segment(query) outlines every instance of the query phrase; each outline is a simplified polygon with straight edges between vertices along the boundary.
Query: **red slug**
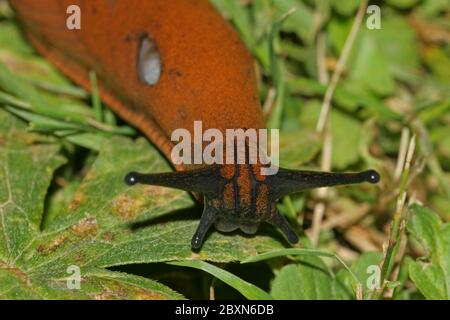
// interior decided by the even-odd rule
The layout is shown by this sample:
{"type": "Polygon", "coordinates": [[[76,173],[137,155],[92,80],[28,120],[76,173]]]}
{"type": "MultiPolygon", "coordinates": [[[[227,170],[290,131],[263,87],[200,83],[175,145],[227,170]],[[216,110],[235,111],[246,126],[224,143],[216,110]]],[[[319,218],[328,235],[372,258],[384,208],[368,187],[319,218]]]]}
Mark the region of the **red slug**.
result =
{"type": "MultiPolygon", "coordinates": [[[[224,133],[226,129],[264,129],[252,58],[232,26],[205,0],[96,0],[10,0],[29,39],[35,48],[78,85],[90,91],[89,71],[95,71],[99,80],[99,89],[102,100],[124,119],[138,128],[171,160],[172,143],[171,134],[175,129],[186,128],[193,133],[194,121],[202,121],[203,131],[214,127],[224,133]],[[77,5],[81,10],[81,29],[69,30],[66,25],[70,5],[77,5]]],[[[193,249],[199,249],[210,226],[214,224],[218,230],[226,232],[238,229],[250,234],[255,233],[260,222],[268,222],[279,228],[291,243],[296,243],[299,239],[284,217],[277,211],[276,204],[279,197],[309,188],[365,182],[377,183],[379,179],[378,172],[371,170],[358,173],[336,173],[288,170],[280,167],[275,175],[261,175],[261,163],[217,164],[175,165],[176,172],[151,174],[129,173],[124,180],[130,185],[138,183],[176,188],[203,195],[204,210],[191,244],[193,249]]],[[[235,150],[236,155],[243,150],[235,150]]]]}

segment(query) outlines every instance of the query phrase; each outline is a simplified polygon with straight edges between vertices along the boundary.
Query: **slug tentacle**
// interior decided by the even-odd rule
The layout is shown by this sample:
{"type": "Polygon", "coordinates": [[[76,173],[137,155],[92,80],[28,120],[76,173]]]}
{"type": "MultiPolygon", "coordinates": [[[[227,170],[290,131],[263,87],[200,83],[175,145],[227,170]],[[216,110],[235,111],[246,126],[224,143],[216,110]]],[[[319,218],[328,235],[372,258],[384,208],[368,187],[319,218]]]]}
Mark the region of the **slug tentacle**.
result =
{"type": "Polygon", "coordinates": [[[285,217],[282,215],[277,211],[276,211],[273,216],[268,222],[270,223],[281,230],[288,240],[289,242],[294,244],[298,242],[298,237],[295,232],[289,224],[285,217]]]}
{"type": "Polygon", "coordinates": [[[217,213],[216,209],[211,206],[209,206],[207,201],[205,201],[205,204],[203,213],[196,231],[192,238],[191,243],[191,247],[194,249],[199,249],[201,246],[203,242],[205,236],[211,226],[215,221],[217,217],[217,213]]]}
{"type": "Polygon", "coordinates": [[[276,210],[276,202],[280,197],[307,189],[329,186],[345,185],[364,182],[375,183],[379,182],[380,176],[376,171],[372,170],[356,173],[341,173],[310,171],[292,170],[280,168],[277,173],[273,175],[263,176],[257,173],[261,166],[245,164],[222,165],[212,165],[197,169],[169,173],[147,174],[132,172],[125,177],[126,184],[133,185],[139,183],[175,188],[197,193],[204,196],[205,207],[199,225],[191,243],[193,249],[199,249],[207,232],[213,223],[217,229],[224,232],[240,229],[247,233],[254,233],[260,222],[267,222],[279,228],[291,243],[298,243],[298,237],[285,218],[276,210]]]}
{"type": "Polygon", "coordinates": [[[221,178],[220,173],[220,167],[216,166],[209,166],[204,168],[192,170],[184,171],[162,173],[150,174],[144,174],[136,172],[131,172],[127,174],[124,180],[130,186],[138,184],[154,185],[179,189],[191,192],[195,192],[210,196],[216,196],[220,191],[219,184],[216,182],[221,178]]]}
{"type": "Polygon", "coordinates": [[[308,189],[332,186],[345,185],[365,182],[376,183],[379,181],[380,177],[379,173],[374,170],[370,170],[356,173],[338,173],[330,172],[310,171],[292,170],[280,168],[277,174],[267,178],[268,182],[271,186],[272,197],[274,200],[286,195],[308,189]]]}

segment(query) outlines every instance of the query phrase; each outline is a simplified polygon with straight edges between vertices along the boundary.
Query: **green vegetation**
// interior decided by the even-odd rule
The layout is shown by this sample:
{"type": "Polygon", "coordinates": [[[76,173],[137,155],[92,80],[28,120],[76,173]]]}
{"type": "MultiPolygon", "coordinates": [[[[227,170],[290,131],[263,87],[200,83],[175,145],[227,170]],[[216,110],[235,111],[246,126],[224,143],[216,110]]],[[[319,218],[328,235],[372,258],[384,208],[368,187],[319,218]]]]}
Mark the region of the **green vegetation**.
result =
{"type": "MultiPolygon", "coordinates": [[[[42,298],[47,299],[177,299],[181,298],[318,299],[450,299],[450,0],[392,0],[373,3],[381,8],[381,29],[369,29],[375,13],[366,13],[366,2],[357,0],[232,0],[212,1],[237,29],[257,62],[260,78],[260,92],[268,127],[281,129],[281,165],[285,167],[341,171],[378,170],[383,178],[378,185],[366,184],[298,194],[283,199],[278,206],[301,235],[301,244],[291,249],[278,230],[263,225],[256,236],[210,232],[200,253],[191,252],[190,242],[202,209],[186,192],[149,186],[126,187],[122,179],[130,169],[151,172],[171,171],[169,164],[149,142],[100,103],[95,89],[92,96],[69,81],[34,51],[22,34],[6,1],[0,0],[0,299],[42,298]],[[81,268],[81,288],[72,290],[67,287],[72,264],[81,268]]],[[[92,73],[91,80],[95,88],[96,78],[92,73]]]]}

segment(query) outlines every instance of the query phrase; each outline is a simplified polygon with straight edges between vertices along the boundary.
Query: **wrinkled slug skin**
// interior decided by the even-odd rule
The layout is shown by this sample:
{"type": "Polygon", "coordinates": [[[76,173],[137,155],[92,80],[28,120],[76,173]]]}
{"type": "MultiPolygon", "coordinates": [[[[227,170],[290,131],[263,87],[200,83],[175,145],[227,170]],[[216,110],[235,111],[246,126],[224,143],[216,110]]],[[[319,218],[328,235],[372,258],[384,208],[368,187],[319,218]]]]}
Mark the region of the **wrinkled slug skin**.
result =
{"type": "Polygon", "coordinates": [[[88,71],[94,69],[99,80],[102,99],[125,120],[139,128],[169,159],[172,145],[170,138],[171,132],[179,127],[193,131],[193,121],[202,120],[204,129],[215,128],[222,130],[229,128],[263,128],[263,123],[257,91],[253,60],[238,35],[226,20],[205,0],[95,0],[10,0],[27,35],[37,50],[52,62],[77,84],[89,90],[90,86],[88,71]],[[162,69],[160,78],[155,85],[148,85],[138,79],[137,66],[138,52],[143,36],[155,42],[161,58],[162,69]],[[74,4],[81,8],[81,30],[70,30],[66,29],[67,7],[74,4]]]}

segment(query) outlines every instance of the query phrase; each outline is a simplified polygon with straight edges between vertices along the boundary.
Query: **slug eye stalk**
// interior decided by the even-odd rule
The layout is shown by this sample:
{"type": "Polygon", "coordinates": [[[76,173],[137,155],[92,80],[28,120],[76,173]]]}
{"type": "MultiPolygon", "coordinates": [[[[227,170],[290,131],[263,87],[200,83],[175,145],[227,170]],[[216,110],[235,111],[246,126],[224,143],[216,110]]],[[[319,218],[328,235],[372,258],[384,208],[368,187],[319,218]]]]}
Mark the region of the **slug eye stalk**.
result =
{"type": "Polygon", "coordinates": [[[228,232],[239,228],[246,233],[255,233],[260,222],[268,222],[281,230],[290,243],[298,242],[298,237],[285,218],[276,209],[277,200],[286,195],[313,188],[353,184],[365,182],[376,183],[380,180],[380,174],[374,170],[355,173],[341,173],[295,170],[280,168],[276,174],[268,176],[256,176],[254,165],[244,164],[237,165],[227,165],[229,170],[222,170],[225,166],[212,165],[198,169],[168,173],[146,174],[131,172],[125,177],[125,182],[129,185],[141,184],[154,185],[179,189],[204,195],[204,210],[198,227],[191,242],[192,249],[199,249],[210,227],[214,224],[218,230],[228,232]]]}
{"type": "Polygon", "coordinates": [[[280,168],[277,174],[272,176],[268,176],[268,182],[271,186],[272,194],[274,200],[286,195],[308,189],[332,186],[347,185],[365,182],[376,183],[381,179],[379,173],[374,170],[370,170],[356,173],[340,173],[328,172],[310,171],[292,170],[280,168]]]}

